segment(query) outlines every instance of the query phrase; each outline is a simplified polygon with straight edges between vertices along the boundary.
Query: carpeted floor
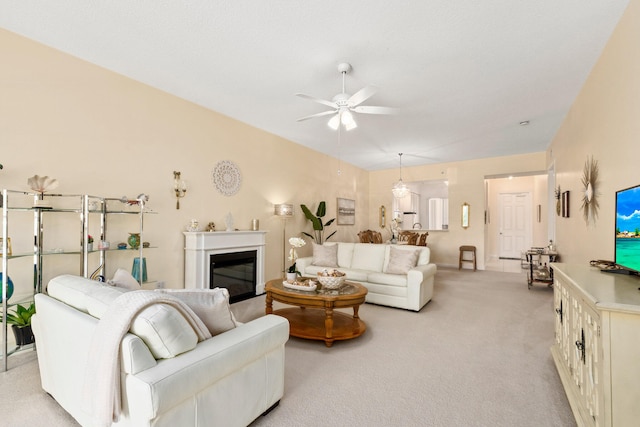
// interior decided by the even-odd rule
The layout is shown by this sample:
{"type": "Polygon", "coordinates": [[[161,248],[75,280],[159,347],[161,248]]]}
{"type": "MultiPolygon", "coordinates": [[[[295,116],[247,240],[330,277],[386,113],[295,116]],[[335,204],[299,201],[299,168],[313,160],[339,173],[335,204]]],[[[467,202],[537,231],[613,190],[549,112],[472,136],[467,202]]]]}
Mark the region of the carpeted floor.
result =
{"type": "MultiPolygon", "coordinates": [[[[528,291],[524,274],[480,271],[440,269],[437,274],[434,299],[418,313],[368,304],[361,306],[360,316],[367,324],[367,332],[357,339],[335,343],[332,348],[326,348],[323,343],[291,338],[286,347],[285,394],[279,406],[269,414],[256,420],[251,426],[505,426],[576,426],[575,422],[549,352],[553,339],[552,289],[538,284],[528,291]]],[[[9,371],[0,375],[0,425],[21,426],[26,422],[34,426],[70,426],[77,425],[51,398],[40,390],[35,355],[32,351],[11,357],[9,371]]],[[[264,314],[263,296],[234,304],[233,309],[239,319],[245,321],[264,314]]]]}

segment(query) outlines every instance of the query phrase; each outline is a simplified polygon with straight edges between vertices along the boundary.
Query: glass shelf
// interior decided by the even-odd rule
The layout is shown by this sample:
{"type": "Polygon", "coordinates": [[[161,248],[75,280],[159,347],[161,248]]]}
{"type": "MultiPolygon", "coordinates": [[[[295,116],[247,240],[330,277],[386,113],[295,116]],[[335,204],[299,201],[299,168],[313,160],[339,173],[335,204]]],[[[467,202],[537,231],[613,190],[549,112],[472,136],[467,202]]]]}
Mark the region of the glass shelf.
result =
{"type": "MultiPolygon", "coordinates": [[[[84,194],[60,194],[31,192],[2,189],[0,200],[0,210],[3,214],[2,229],[0,236],[7,237],[6,253],[11,251],[10,230],[19,240],[18,251],[10,255],[0,256],[0,270],[9,273],[11,260],[20,258],[24,259],[33,258],[33,266],[25,269],[24,262],[17,261],[15,267],[23,276],[30,276],[33,269],[33,293],[40,292],[43,288],[43,265],[50,255],[70,255],[80,257],[80,275],[86,277],[97,275],[104,276],[108,263],[107,254],[122,250],[124,257],[110,255],[122,263],[122,258],[134,258],[143,257],[143,250],[155,248],[155,246],[119,249],[114,241],[116,233],[111,233],[107,218],[111,215],[116,230],[124,231],[120,223],[137,224],[133,229],[143,235],[143,215],[158,213],[145,206],[146,198],[135,199],[117,198],[107,198],[84,194]],[[54,232],[55,240],[47,240],[51,248],[43,248],[43,237],[53,225],[60,224],[75,232],[70,219],[74,214],[80,218],[79,236],[79,245],[74,244],[67,232],[62,238],[54,232]],[[87,245],[92,234],[96,236],[104,236],[106,241],[111,241],[111,246],[106,249],[97,248],[99,238],[94,242],[91,251],[87,245]],[[26,216],[33,217],[28,222],[33,224],[33,244],[26,240],[26,216]],[[15,214],[18,226],[9,229],[9,217],[15,214]],[[63,213],[58,220],[55,213],[63,213]],[[115,218],[123,214],[126,218],[115,218]]],[[[2,348],[0,348],[0,372],[7,370],[7,356],[21,350],[35,347],[30,344],[12,349],[7,348],[7,323],[2,321],[2,348]]],[[[25,296],[22,290],[11,299],[0,304],[0,313],[19,304],[27,307],[34,299],[33,294],[25,296]]],[[[57,258],[54,263],[73,263],[71,256],[69,260],[57,258]]],[[[145,281],[142,285],[148,288],[156,281],[145,281]]]]}

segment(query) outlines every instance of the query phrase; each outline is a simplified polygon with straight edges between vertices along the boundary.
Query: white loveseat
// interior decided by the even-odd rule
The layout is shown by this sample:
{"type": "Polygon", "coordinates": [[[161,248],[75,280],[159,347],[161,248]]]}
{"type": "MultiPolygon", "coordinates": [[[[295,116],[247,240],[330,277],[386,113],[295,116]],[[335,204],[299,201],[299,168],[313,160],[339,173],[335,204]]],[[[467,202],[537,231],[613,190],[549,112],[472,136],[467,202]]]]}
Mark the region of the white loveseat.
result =
{"type": "MultiPolygon", "coordinates": [[[[218,425],[223,426],[245,426],[277,404],[284,394],[284,347],[289,335],[289,323],[279,316],[268,315],[244,324],[238,322],[236,327],[199,342],[190,338],[194,330],[179,330],[185,319],[171,318],[171,312],[166,304],[154,304],[140,313],[134,324],[141,323],[139,336],[128,332],[120,343],[120,388],[122,407],[120,419],[114,426],[148,426],[161,427],[218,425]],[[190,349],[179,354],[157,357],[158,352],[180,352],[175,347],[185,346],[190,349]],[[163,318],[167,311],[170,318],[163,318]]],[[[88,377],[87,367],[96,354],[91,354],[90,344],[99,321],[98,317],[118,303],[113,303],[124,290],[79,277],[65,275],[52,279],[48,285],[48,294],[35,295],[36,313],[32,322],[37,348],[42,387],[48,393],[84,427],[95,423],[84,399],[87,391],[95,385],[85,383],[88,377]]]]}
{"type": "Polygon", "coordinates": [[[325,270],[334,268],[345,273],[348,280],[360,283],[368,289],[366,302],[417,311],[419,311],[433,296],[434,279],[437,269],[435,264],[430,263],[430,248],[420,246],[359,243],[326,242],[321,246],[328,247],[337,246],[337,265],[332,265],[317,254],[319,245],[314,245],[314,256],[310,257],[298,258],[296,266],[302,275],[312,277],[325,270]],[[415,263],[407,265],[405,269],[407,273],[390,272],[389,264],[391,259],[399,251],[406,251],[416,253],[415,263]]]}

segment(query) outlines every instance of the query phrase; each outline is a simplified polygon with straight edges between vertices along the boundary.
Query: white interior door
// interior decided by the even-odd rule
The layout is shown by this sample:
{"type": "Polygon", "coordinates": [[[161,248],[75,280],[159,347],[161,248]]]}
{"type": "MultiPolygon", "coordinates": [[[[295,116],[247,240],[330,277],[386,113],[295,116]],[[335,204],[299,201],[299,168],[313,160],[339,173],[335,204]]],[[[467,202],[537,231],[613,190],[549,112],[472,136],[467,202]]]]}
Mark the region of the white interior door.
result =
{"type": "Polygon", "coordinates": [[[532,240],[531,209],[531,193],[527,192],[521,193],[503,193],[499,194],[499,211],[500,215],[499,222],[499,240],[500,244],[499,257],[503,258],[520,259],[522,250],[530,248],[532,240]]]}

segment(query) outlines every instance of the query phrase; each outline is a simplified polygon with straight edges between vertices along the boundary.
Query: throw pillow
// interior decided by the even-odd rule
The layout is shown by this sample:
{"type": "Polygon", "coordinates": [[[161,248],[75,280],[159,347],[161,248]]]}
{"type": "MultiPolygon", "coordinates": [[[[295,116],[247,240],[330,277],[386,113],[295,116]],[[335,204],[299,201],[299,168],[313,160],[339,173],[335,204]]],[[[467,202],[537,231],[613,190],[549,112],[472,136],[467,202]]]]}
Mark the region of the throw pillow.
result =
{"type": "Polygon", "coordinates": [[[178,298],[188,305],[203,322],[209,330],[212,336],[216,335],[236,327],[238,323],[235,318],[230,308],[229,301],[229,291],[225,288],[217,288],[213,289],[156,289],[157,292],[163,292],[168,293],[178,298]]]}
{"type": "Polygon", "coordinates": [[[198,337],[189,323],[178,310],[173,307],[166,304],[153,304],[143,310],[136,316],[131,325],[130,332],[139,337],[143,340],[153,355],[155,359],[162,359],[171,358],[197,347],[198,337]]]}
{"type": "Polygon", "coordinates": [[[114,275],[113,279],[107,281],[107,284],[131,290],[139,290],[141,287],[137,280],[126,270],[119,268],[114,275]]]}
{"type": "Polygon", "coordinates": [[[336,245],[326,246],[313,243],[313,254],[312,265],[318,266],[329,267],[338,267],[338,259],[337,254],[338,246],[336,245]]]}
{"type": "Polygon", "coordinates": [[[388,265],[384,273],[395,274],[407,274],[410,269],[416,266],[419,254],[419,250],[404,250],[391,246],[390,248],[389,261],[388,265]]]}

